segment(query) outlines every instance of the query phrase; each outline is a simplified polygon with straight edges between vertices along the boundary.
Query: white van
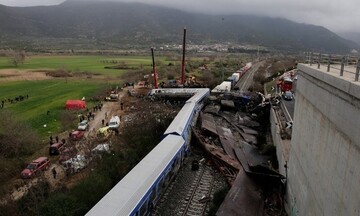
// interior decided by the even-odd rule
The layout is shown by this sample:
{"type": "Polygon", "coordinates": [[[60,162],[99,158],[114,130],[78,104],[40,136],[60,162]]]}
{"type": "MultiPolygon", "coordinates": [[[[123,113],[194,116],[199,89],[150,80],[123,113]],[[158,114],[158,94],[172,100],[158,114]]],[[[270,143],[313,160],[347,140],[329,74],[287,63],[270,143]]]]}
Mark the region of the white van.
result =
{"type": "Polygon", "coordinates": [[[109,125],[108,125],[110,129],[117,129],[120,125],[120,118],[117,116],[112,116],[109,122],[109,125]]]}

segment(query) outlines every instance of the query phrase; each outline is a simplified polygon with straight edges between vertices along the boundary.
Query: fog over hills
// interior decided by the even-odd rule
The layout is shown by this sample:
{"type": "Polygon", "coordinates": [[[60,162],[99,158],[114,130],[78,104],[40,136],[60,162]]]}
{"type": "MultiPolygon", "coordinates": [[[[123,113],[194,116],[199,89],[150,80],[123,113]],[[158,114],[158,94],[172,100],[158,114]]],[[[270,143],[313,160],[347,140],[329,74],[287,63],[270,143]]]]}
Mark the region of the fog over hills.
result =
{"type": "Polygon", "coordinates": [[[230,42],[236,44],[249,44],[260,45],[275,49],[294,51],[298,50],[305,51],[338,52],[346,53],[353,49],[359,49],[359,45],[351,41],[342,38],[324,27],[293,22],[285,19],[243,15],[210,15],[191,13],[169,8],[138,3],[104,2],[67,1],[59,5],[51,6],[23,7],[14,7],[0,6],[0,48],[4,48],[18,44],[36,47],[39,44],[50,47],[54,44],[65,47],[78,46],[93,48],[147,47],[169,43],[181,43],[182,30],[185,25],[188,30],[188,43],[199,44],[225,42],[230,42]]]}
{"type": "Polygon", "coordinates": [[[358,44],[360,44],[360,33],[358,32],[339,32],[338,35],[346,39],[356,42],[358,44]]]}

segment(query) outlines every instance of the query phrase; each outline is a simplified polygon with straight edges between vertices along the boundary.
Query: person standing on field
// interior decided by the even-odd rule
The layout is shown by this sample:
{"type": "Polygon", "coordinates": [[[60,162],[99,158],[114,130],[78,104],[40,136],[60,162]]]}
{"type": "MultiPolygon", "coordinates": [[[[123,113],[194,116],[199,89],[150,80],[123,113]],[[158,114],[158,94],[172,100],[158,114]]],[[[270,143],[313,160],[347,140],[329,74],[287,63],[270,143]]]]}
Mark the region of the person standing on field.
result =
{"type": "Polygon", "coordinates": [[[53,178],[56,179],[57,172],[55,168],[55,166],[52,170],[53,178]]]}

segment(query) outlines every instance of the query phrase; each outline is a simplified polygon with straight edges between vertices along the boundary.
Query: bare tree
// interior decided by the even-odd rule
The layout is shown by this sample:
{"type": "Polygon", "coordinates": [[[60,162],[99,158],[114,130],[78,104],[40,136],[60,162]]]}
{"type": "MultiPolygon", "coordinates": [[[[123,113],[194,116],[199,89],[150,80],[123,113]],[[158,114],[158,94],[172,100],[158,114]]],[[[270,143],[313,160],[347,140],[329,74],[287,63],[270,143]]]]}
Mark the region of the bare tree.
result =
{"type": "Polygon", "coordinates": [[[9,58],[10,63],[16,67],[20,66],[19,65],[24,63],[26,58],[26,54],[24,50],[22,51],[16,51],[11,49],[7,51],[7,55],[9,58]]]}

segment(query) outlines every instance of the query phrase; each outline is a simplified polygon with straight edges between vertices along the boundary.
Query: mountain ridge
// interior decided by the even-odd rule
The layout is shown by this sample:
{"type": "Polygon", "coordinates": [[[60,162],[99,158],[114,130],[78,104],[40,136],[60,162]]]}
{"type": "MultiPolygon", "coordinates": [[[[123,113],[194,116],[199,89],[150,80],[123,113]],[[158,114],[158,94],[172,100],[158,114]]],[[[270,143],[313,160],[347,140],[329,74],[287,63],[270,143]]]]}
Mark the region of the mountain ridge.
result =
{"type": "Polygon", "coordinates": [[[342,38],[324,27],[293,22],[283,18],[274,18],[245,15],[216,15],[196,14],[166,7],[149,5],[141,3],[97,2],[93,1],[87,2],[76,0],[68,0],[58,5],[52,6],[20,7],[14,7],[0,6],[0,31],[2,42],[0,43],[2,47],[12,43],[44,43],[48,40],[53,42],[57,39],[71,44],[82,43],[97,43],[104,47],[109,46],[121,47],[126,45],[130,46],[150,46],[169,43],[180,43],[182,35],[182,28],[186,26],[188,30],[188,42],[195,44],[230,42],[234,44],[255,44],[279,50],[331,52],[348,52],[353,49],[359,49],[359,44],[342,38]]]}

